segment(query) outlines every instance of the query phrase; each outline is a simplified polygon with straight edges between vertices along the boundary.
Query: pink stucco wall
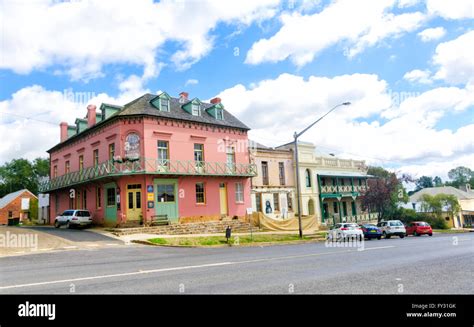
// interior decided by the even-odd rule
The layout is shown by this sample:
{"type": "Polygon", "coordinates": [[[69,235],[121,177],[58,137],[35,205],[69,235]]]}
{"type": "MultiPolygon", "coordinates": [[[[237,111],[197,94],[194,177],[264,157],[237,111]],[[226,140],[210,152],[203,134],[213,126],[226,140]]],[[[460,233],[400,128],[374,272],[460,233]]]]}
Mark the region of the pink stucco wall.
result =
{"type": "MultiPolygon", "coordinates": [[[[65,162],[69,160],[71,173],[79,170],[79,155],[83,155],[85,168],[93,166],[93,153],[94,149],[99,149],[99,163],[106,162],[109,158],[108,148],[110,143],[115,143],[115,154],[123,157],[125,139],[129,133],[134,132],[140,136],[140,148],[141,156],[147,158],[157,158],[157,140],[164,140],[169,142],[170,160],[194,160],[194,143],[204,144],[204,161],[226,163],[225,145],[232,145],[235,149],[235,163],[249,164],[249,156],[247,144],[248,137],[246,132],[228,128],[221,128],[186,122],[179,122],[154,118],[131,118],[109,124],[78,140],[50,154],[51,166],[51,177],[55,166],[59,177],[65,173],[65,162]]],[[[244,216],[246,208],[251,206],[250,201],[250,178],[234,177],[176,176],[178,180],[178,188],[184,191],[185,197],[179,200],[179,215],[183,217],[192,216],[218,215],[220,211],[219,192],[219,183],[227,183],[229,216],[244,216]],[[195,186],[196,182],[204,182],[206,187],[207,204],[198,206],[195,201],[195,186]],[[244,203],[235,203],[235,182],[243,182],[244,203]]],[[[153,178],[166,178],[161,175],[139,175],[119,177],[75,187],[77,193],[87,189],[87,209],[92,212],[95,222],[99,223],[103,222],[104,210],[104,190],[103,183],[115,181],[120,190],[121,210],[117,212],[117,223],[126,219],[126,210],[125,203],[127,188],[127,184],[138,183],[142,184],[142,202],[143,216],[148,220],[155,214],[155,210],[146,208],[146,185],[153,185],[153,178]],[[96,208],[96,186],[101,186],[102,208],[96,208]]],[[[69,208],[68,188],[52,193],[50,206],[52,220],[60,213],[69,208]],[[57,193],[61,194],[57,212],[55,202],[57,193]]]]}

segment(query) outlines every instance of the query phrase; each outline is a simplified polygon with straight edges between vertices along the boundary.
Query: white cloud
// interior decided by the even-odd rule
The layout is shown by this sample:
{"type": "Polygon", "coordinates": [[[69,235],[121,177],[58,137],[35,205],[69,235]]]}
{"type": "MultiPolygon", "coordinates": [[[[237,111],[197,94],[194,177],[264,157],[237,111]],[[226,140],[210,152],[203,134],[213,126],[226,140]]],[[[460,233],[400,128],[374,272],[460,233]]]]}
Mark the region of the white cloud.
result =
{"type": "Polygon", "coordinates": [[[441,38],[446,34],[446,30],[442,27],[438,27],[434,28],[430,28],[426,29],[419,33],[418,34],[418,35],[421,39],[423,42],[427,42],[440,39],[441,38]]]}
{"type": "Polygon", "coordinates": [[[416,69],[406,73],[403,77],[406,80],[413,83],[427,84],[431,84],[433,82],[431,78],[431,73],[426,70],[422,70],[416,69]]]}
{"type": "Polygon", "coordinates": [[[168,41],[177,42],[178,50],[171,56],[171,60],[179,69],[185,69],[208,53],[213,48],[213,37],[210,33],[221,22],[230,24],[245,25],[274,16],[279,0],[267,0],[259,1],[245,0],[237,2],[218,1],[212,0],[187,2],[166,0],[156,3],[151,0],[126,1],[122,0],[97,0],[62,2],[50,0],[2,2],[0,17],[2,24],[2,57],[0,61],[0,69],[10,69],[17,73],[28,73],[36,69],[43,69],[57,64],[74,79],[87,79],[103,76],[102,67],[110,63],[130,64],[144,66],[144,77],[155,77],[158,71],[155,57],[161,55],[160,48],[168,41]]]}
{"type": "Polygon", "coordinates": [[[471,0],[449,0],[451,1],[443,0],[427,0],[426,6],[430,14],[437,15],[447,19],[457,19],[474,18],[474,2],[471,0]]]}
{"type": "Polygon", "coordinates": [[[411,7],[420,3],[420,0],[398,0],[398,7],[401,8],[406,8],[411,7]]]}
{"type": "Polygon", "coordinates": [[[402,166],[397,170],[409,174],[415,178],[418,178],[422,176],[437,176],[441,177],[443,181],[449,180],[448,175],[449,170],[459,166],[464,166],[469,168],[474,169],[474,154],[469,154],[457,157],[450,160],[442,161],[437,160],[435,161],[430,161],[423,164],[417,164],[402,166]]]}
{"type": "Polygon", "coordinates": [[[313,76],[307,79],[289,74],[282,74],[277,79],[260,81],[251,89],[239,84],[223,91],[218,95],[227,107],[252,128],[249,135],[256,141],[273,146],[291,141],[293,133],[303,129],[323,114],[334,105],[346,101],[352,101],[352,106],[341,107],[305,133],[301,140],[311,141],[325,150],[356,159],[364,158],[373,163],[388,165],[406,166],[417,162],[444,161],[451,161],[474,151],[474,122],[466,122],[465,126],[453,130],[436,128],[437,123],[444,117],[472,108],[474,104],[474,87],[459,88],[455,87],[436,88],[405,100],[398,106],[393,103],[386,83],[375,75],[359,74],[338,76],[331,78],[313,76]]]}
{"type": "Polygon", "coordinates": [[[195,85],[199,84],[199,80],[195,79],[189,79],[185,82],[185,86],[191,85],[195,85]]]}
{"type": "Polygon", "coordinates": [[[473,80],[474,76],[474,30],[472,30],[451,41],[442,43],[437,46],[433,59],[433,63],[440,67],[433,78],[437,79],[442,79],[449,83],[458,84],[468,83],[473,80]]]}
{"type": "Polygon", "coordinates": [[[289,58],[296,66],[302,66],[312,61],[317,54],[327,48],[340,43],[347,47],[346,53],[350,58],[361,52],[366,48],[377,45],[383,40],[390,37],[397,37],[403,34],[417,29],[425,19],[425,15],[419,12],[404,13],[396,15],[388,11],[395,5],[395,0],[380,0],[376,1],[366,0],[357,1],[349,0],[339,0],[333,2],[322,11],[311,15],[304,15],[298,12],[290,14],[286,13],[281,16],[282,27],[276,34],[266,39],[261,39],[253,44],[246,57],[246,63],[257,64],[264,62],[278,62],[289,58]]]}
{"type": "Polygon", "coordinates": [[[124,104],[143,94],[143,90],[137,88],[140,84],[135,81],[140,77],[129,77],[122,85],[122,92],[115,98],[103,93],[96,95],[93,91],[68,89],[63,91],[47,90],[37,85],[26,87],[12,94],[11,98],[0,102],[0,138],[2,142],[0,149],[0,164],[18,157],[32,159],[38,157],[47,157],[46,151],[59,142],[59,124],[62,120],[73,125],[76,118],[85,118],[87,104],[93,103],[98,106],[102,103],[124,104]]]}

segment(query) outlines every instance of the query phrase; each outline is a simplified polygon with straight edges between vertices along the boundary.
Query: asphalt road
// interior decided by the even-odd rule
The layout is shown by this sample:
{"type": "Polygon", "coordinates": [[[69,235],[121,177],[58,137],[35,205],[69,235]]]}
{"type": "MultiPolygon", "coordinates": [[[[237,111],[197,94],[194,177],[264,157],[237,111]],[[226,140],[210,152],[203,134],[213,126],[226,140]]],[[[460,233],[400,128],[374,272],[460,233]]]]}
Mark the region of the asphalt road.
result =
{"type": "Polygon", "coordinates": [[[88,229],[83,227],[68,229],[64,226],[57,228],[53,226],[29,226],[24,228],[26,228],[50,234],[56,236],[61,237],[67,240],[74,242],[101,242],[122,243],[118,240],[99,233],[89,231],[88,229]]]}
{"type": "Polygon", "coordinates": [[[355,248],[327,247],[322,243],[260,247],[198,248],[172,248],[140,246],[136,245],[113,248],[65,251],[4,258],[0,258],[0,293],[29,294],[68,294],[72,292],[80,294],[145,294],[164,293],[168,294],[221,293],[265,293],[362,294],[474,294],[474,233],[465,233],[383,240],[366,241],[362,252],[355,248]]]}

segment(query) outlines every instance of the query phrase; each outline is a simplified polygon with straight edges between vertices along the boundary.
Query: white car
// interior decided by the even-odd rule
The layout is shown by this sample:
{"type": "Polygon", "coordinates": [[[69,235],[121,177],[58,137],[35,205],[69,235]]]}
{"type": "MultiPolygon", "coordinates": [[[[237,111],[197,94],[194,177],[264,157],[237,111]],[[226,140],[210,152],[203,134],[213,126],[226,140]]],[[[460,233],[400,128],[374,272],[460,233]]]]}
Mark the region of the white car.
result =
{"type": "Polygon", "coordinates": [[[382,231],[384,238],[388,239],[392,236],[399,236],[400,238],[404,238],[406,234],[406,230],[404,224],[399,220],[390,220],[386,221],[382,221],[377,224],[377,228],[378,226],[382,231]]]}
{"type": "Polygon", "coordinates": [[[361,241],[364,237],[363,232],[359,225],[355,223],[338,223],[331,228],[328,232],[327,239],[330,240],[337,240],[356,239],[361,241]]]}
{"type": "Polygon", "coordinates": [[[55,227],[58,228],[62,225],[66,225],[67,228],[71,228],[73,226],[87,226],[92,224],[92,216],[88,210],[66,210],[60,215],[56,217],[54,224],[55,227]]]}

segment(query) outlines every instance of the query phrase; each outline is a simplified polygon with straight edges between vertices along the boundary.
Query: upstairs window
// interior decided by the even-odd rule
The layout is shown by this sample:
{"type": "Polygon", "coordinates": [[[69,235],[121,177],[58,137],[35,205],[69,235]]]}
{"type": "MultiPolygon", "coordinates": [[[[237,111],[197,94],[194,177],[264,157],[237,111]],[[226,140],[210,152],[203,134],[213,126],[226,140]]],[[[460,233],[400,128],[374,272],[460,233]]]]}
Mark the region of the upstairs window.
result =
{"type": "Polygon", "coordinates": [[[113,159],[115,155],[115,143],[111,143],[110,145],[109,143],[109,150],[108,148],[109,156],[109,160],[113,160],[113,159]]]}
{"type": "Polygon", "coordinates": [[[198,104],[192,104],[192,115],[196,116],[200,116],[200,105],[198,104]]]}
{"type": "Polygon", "coordinates": [[[310,188],[312,186],[311,179],[311,173],[309,169],[306,169],[305,171],[306,187],[310,188]]]}
{"type": "Polygon", "coordinates": [[[164,141],[160,140],[158,142],[158,160],[159,164],[163,165],[168,164],[169,160],[169,145],[168,141],[164,141]]]}
{"type": "Polygon", "coordinates": [[[160,111],[169,112],[170,110],[170,101],[168,99],[164,98],[162,99],[160,99],[160,111]]]}
{"type": "Polygon", "coordinates": [[[84,159],[83,155],[80,155],[79,158],[79,171],[81,172],[83,171],[84,163],[84,159]]]}
{"type": "Polygon", "coordinates": [[[99,164],[99,150],[97,149],[96,148],[93,152],[93,162],[95,167],[97,167],[99,164]]]}
{"type": "Polygon", "coordinates": [[[223,120],[224,118],[223,114],[223,110],[221,109],[216,109],[216,119],[219,120],[223,120]]]}

